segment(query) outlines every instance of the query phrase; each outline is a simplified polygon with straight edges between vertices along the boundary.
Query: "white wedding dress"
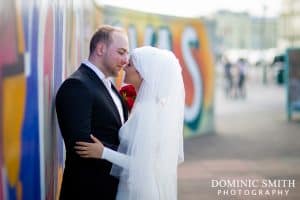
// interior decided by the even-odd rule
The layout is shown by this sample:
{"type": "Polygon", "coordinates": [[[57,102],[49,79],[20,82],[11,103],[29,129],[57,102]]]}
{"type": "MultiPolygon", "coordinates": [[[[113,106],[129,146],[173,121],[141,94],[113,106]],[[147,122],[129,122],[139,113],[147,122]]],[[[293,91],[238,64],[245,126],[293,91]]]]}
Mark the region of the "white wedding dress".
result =
{"type": "Polygon", "coordinates": [[[120,144],[118,152],[105,148],[103,154],[102,158],[107,160],[113,163],[111,174],[115,176],[119,177],[120,181],[116,200],[177,200],[177,165],[184,161],[183,146],[183,126],[184,104],[185,92],[181,72],[181,68],[177,59],[172,52],[151,47],[142,47],[133,50],[132,57],[133,62],[137,70],[143,78],[135,103],[129,118],[119,132],[120,144]]]}

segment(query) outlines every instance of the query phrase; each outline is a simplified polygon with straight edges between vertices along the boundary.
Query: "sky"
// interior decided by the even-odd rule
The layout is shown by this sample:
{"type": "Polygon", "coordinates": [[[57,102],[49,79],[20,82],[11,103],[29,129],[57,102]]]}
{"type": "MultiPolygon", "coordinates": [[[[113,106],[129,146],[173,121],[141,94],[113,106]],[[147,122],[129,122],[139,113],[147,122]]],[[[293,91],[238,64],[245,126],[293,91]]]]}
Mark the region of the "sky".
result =
{"type": "Polygon", "coordinates": [[[179,16],[186,17],[190,17],[207,16],[221,9],[230,10],[236,12],[241,12],[245,11],[254,16],[266,16],[271,17],[279,15],[281,3],[282,0],[204,0],[141,0],[94,0],[98,3],[104,5],[109,5],[128,8],[138,10],[149,12],[162,14],[179,16]],[[265,13],[264,10],[264,6],[265,8],[265,13]]]}

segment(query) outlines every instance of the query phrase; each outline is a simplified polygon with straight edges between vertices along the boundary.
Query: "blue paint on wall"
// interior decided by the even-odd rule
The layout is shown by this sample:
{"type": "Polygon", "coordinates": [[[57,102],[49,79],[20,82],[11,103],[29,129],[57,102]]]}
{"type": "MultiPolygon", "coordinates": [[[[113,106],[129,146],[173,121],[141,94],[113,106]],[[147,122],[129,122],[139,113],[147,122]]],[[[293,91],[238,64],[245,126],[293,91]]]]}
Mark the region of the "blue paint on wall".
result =
{"type": "Polygon", "coordinates": [[[36,2],[33,7],[32,20],[32,28],[28,38],[31,38],[31,42],[29,47],[30,57],[30,74],[26,80],[26,96],[24,120],[22,131],[22,146],[21,153],[22,151],[21,160],[20,177],[22,184],[22,191],[23,196],[22,199],[29,200],[40,200],[41,193],[40,188],[40,168],[39,135],[38,112],[38,89],[37,85],[38,81],[37,77],[38,59],[38,41],[39,16],[39,12],[36,2]]]}

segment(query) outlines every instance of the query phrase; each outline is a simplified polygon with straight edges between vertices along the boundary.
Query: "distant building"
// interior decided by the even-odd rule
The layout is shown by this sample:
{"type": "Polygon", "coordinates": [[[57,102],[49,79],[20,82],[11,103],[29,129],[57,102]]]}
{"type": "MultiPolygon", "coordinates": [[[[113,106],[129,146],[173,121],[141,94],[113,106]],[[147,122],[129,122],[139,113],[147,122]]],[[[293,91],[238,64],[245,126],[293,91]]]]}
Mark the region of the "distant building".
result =
{"type": "Polygon", "coordinates": [[[270,18],[256,17],[252,17],[251,20],[251,42],[250,49],[265,49],[276,48],[278,44],[278,18],[270,18]]]}
{"type": "Polygon", "coordinates": [[[279,29],[279,33],[280,37],[279,42],[279,46],[282,50],[288,47],[299,47],[300,45],[300,0],[282,0],[282,8],[280,16],[279,29]]]}
{"type": "Polygon", "coordinates": [[[231,48],[229,49],[236,48],[234,49],[241,48],[246,48],[250,46],[251,28],[251,23],[250,16],[246,13],[236,13],[228,11],[223,10],[218,12],[214,15],[214,18],[216,22],[216,33],[217,35],[220,39],[221,43],[220,45],[224,47],[226,49],[231,48]]]}
{"type": "Polygon", "coordinates": [[[210,42],[214,45],[213,49],[224,51],[231,49],[240,49],[257,50],[268,49],[277,47],[278,35],[278,18],[254,17],[245,12],[238,13],[225,10],[221,10],[214,14],[209,20],[205,20],[208,27],[209,33],[214,35],[210,38],[214,41],[210,42]],[[212,31],[216,31],[213,34],[212,31]]]}

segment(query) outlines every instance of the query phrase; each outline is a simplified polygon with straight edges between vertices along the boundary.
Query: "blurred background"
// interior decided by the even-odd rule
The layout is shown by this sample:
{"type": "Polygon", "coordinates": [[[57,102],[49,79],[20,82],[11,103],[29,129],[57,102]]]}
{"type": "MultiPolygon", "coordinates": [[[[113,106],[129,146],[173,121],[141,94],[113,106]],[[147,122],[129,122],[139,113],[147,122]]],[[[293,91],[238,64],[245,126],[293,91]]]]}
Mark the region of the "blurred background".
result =
{"type": "MultiPolygon", "coordinates": [[[[104,23],[123,27],[127,30],[131,49],[145,44],[171,50],[176,54],[182,67],[186,93],[185,119],[184,123],[185,151],[185,162],[179,166],[178,198],[182,200],[239,199],[300,199],[299,183],[300,179],[300,92],[300,0],[225,0],[221,2],[214,0],[207,1],[135,0],[0,0],[0,153],[0,200],[29,199],[58,199],[64,164],[64,146],[58,126],[53,102],[56,92],[62,81],[72,73],[88,55],[89,40],[97,27],[104,23]],[[256,195],[219,194],[218,190],[223,188],[212,186],[212,180],[254,180],[295,180],[296,186],[291,188],[285,188],[272,184],[269,189],[274,190],[289,189],[288,194],[256,195]]],[[[114,83],[119,87],[122,83],[123,71],[114,83]]]]}

